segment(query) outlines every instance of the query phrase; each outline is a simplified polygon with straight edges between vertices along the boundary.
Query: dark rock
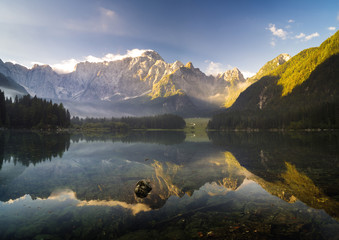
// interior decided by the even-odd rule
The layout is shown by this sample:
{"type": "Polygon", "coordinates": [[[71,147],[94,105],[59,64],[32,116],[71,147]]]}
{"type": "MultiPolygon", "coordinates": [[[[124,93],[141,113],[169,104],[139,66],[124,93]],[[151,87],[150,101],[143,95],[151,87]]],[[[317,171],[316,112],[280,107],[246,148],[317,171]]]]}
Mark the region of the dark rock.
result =
{"type": "Polygon", "coordinates": [[[138,181],[135,187],[135,190],[134,190],[137,197],[142,198],[143,198],[147,197],[149,193],[152,189],[151,185],[149,184],[151,183],[145,180],[141,180],[139,181],[138,181]]]}

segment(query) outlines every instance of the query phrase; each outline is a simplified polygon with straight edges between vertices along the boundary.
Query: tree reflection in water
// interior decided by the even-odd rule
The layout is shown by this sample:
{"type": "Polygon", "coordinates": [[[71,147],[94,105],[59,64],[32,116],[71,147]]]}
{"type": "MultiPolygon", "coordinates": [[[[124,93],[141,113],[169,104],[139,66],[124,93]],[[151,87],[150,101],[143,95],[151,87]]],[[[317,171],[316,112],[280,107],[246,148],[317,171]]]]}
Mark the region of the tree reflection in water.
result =
{"type": "MultiPolygon", "coordinates": [[[[136,133],[130,136],[117,136],[107,135],[102,139],[97,135],[80,135],[68,137],[55,137],[60,143],[47,143],[52,146],[59,146],[50,157],[39,158],[52,161],[40,162],[26,162],[27,169],[8,179],[8,165],[5,160],[0,176],[1,191],[0,237],[11,238],[18,236],[25,238],[57,237],[66,238],[118,239],[147,239],[151,238],[180,239],[214,238],[231,239],[265,239],[278,238],[335,239],[338,227],[338,190],[335,184],[338,179],[338,137],[328,134],[237,133],[208,133],[213,143],[206,141],[194,142],[184,141],[186,135],[182,132],[162,135],[161,133],[136,133]],[[141,179],[148,179],[153,189],[145,199],[137,198],[134,193],[135,184],[141,179]],[[57,149],[67,151],[63,155],[59,155],[57,149]],[[16,227],[12,229],[5,227],[9,224],[16,227]],[[19,211],[19,217],[15,217],[19,211]]],[[[10,153],[9,149],[22,148],[16,141],[29,145],[30,141],[15,140],[8,142],[8,136],[2,152],[10,153]]],[[[40,136],[45,142],[34,140],[37,144],[36,148],[46,145],[48,139],[40,136]]],[[[18,157],[17,162],[24,163],[25,153],[15,153],[18,157]]],[[[48,156],[38,152],[38,156],[48,156]]],[[[37,135],[31,135],[32,139],[37,135]]]]}

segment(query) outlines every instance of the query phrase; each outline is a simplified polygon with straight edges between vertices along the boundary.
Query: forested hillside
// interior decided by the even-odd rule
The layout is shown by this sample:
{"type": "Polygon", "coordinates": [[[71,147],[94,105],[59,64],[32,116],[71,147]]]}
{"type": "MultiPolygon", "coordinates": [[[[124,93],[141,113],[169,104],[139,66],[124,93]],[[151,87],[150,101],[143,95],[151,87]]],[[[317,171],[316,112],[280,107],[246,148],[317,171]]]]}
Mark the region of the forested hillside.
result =
{"type": "Polygon", "coordinates": [[[50,101],[45,100],[34,97],[33,98],[28,95],[21,98],[16,97],[14,100],[10,99],[5,99],[4,92],[0,91],[0,127],[17,128],[24,128],[28,129],[35,128],[64,128],[70,126],[70,115],[69,111],[64,108],[62,104],[54,104],[50,101]]]}
{"type": "Polygon", "coordinates": [[[279,128],[305,129],[310,128],[339,128],[339,96],[338,92],[339,86],[339,31],[317,48],[306,49],[259,80],[242,93],[232,107],[221,113],[215,115],[209,123],[208,127],[212,129],[233,129],[256,128],[262,129],[279,128]]]}

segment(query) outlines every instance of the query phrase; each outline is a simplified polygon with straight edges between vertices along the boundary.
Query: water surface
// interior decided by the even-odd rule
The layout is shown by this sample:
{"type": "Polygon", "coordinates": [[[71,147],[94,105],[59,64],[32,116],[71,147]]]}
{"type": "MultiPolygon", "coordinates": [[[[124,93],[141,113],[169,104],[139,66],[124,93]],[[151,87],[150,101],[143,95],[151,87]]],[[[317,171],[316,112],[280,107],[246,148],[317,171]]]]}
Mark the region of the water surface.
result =
{"type": "Polygon", "coordinates": [[[0,132],[0,239],[7,239],[208,239],[338,239],[339,233],[339,171],[339,150],[338,134],[332,133],[210,133],[208,137],[196,140],[182,132],[135,132],[125,136],[101,135],[71,135],[64,133],[4,132],[0,132]],[[147,198],[137,198],[134,193],[134,186],[141,178],[149,181],[153,188],[147,198]]]}

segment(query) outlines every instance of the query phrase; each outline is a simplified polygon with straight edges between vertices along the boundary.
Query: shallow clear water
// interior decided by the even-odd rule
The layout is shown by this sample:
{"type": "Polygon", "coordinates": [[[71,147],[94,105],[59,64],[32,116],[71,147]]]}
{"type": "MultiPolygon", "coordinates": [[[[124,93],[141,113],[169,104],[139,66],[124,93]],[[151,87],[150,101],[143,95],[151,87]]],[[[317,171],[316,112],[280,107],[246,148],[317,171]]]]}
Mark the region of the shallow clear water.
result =
{"type": "Polygon", "coordinates": [[[210,133],[208,137],[196,139],[181,132],[136,132],[126,136],[98,135],[87,136],[79,135],[5,131],[0,133],[0,239],[339,239],[339,141],[336,133],[210,133]],[[135,183],[143,179],[149,181],[153,189],[146,198],[138,198],[134,192],[135,183]]]}

